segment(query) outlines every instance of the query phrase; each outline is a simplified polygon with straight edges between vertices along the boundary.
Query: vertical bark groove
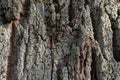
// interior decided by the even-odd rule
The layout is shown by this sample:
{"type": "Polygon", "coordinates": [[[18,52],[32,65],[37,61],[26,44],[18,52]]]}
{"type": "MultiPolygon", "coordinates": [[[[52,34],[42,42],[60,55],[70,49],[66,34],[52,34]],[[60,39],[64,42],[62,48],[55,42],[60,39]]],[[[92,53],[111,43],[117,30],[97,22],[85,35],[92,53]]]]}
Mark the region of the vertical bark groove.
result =
{"type": "Polygon", "coordinates": [[[16,57],[16,49],[15,44],[16,40],[15,39],[15,33],[16,35],[15,31],[16,27],[15,25],[15,21],[12,21],[9,26],[10,30],[11,30],[10,37],[10,50],[8,58],[8,62],[7,71],[7,75],[6,73],[7,77],[6,80],[15,80],[14,77],[15,77],[14,74],[14,69],[16,57]]]}
{"type": "Polygon", "coordinates": [[[51,55],[51,80],[53,80],[53,76],[54,66],[54,58],[53,47],[54,43],[53,38],[53,36],[51,36],[49,37],[50,41],[50,45],[51,55]]]}
{"type": "Polygon", "coordinates": [[[120,49],[120,16],[119,18],[120,13],[118,0],[19,0],[1,0],[0,3],[0,61],[0,80],[114,80],[120,80],[120,76],[119,63],[120,59],[119,55],[120,49]],[[10,49],[8,53],[8,48],[10,49]]]}

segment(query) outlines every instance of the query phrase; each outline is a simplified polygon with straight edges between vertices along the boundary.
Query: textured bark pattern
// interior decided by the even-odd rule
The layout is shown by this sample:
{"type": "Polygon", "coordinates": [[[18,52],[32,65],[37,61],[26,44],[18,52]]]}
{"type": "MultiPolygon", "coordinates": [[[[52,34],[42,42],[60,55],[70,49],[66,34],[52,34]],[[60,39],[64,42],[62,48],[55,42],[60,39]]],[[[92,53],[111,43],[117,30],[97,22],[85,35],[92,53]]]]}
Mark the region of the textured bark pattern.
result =
{"type": "Polygon", "coordinates": [[[0,58],[0,80],[120,80],[120,22],[120,5],[119,0],[0,0],[0,58]]]}

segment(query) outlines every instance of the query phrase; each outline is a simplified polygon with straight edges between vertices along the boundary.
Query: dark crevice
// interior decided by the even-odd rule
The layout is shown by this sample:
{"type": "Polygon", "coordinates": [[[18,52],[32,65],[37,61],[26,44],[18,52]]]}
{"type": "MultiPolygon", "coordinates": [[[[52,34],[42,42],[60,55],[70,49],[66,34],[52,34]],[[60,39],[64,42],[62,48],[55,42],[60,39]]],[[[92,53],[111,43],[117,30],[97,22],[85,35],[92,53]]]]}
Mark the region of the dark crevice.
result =
{"type": "Polygon", "coordinates": [[[120,4],[120,0],[116,0],[118,4],[119,2],[120,4]]]}
{"type": "MultiPolygon", "coordinates": [[[[90,15],[91,17],[92,23],[94,35],[94,39],[100,44],[100,48],[103,54],[104,53],[103,44],[104,46],[103,36],[101,30],[102,32],[102,27],[100,28],[99,29],[100,25],[100,20],[101,22],[100,17],[102,13],[101,12],[101,8],[96,8],[92,10],[91,11],[90,15]],[[101,39],[100,40],[100,38],[101,38],[101,39]]],[[[104,57],[103,55],[104,59],[106,59],[105,55],[104,57]]]]}
{"type": "Polygon", "coordinates": [[[100,21],[98,17],[99,17],[100,14],[99,9],[94,9],[94,10],[91,10],[90,16],[92,21],[93,31],[94,32],[94,38],[95,38],[95,40],[97,40],[98,42],[99,38],[98,38],[98,31],[96,26],[99,26],[99,21],[100,21]],[[97,15],[95,16],[95,15],[97,15]],[[96,17],[97,16],[97,17],[96,17]]]}
{"type": "Polygon", "coordinates": [[[4,24],[9,23],[11,22],[7,20],[5,16],[6,15],[6,11],[9,11],[9,7],[4,8],[3,6],[1,9],[0,7],[0,14],[1,22],[4,24]]]}
{"type": "Polygon", "coordinates": [[[7,72],[6,76],[7,74],[6,80],[15,80],[14,77],[15,79],[14,74],[14,68],[16,57],[16,53],[15,40],[15,33],[16,35],[15,30],[16,28],[14,27],[16,27],[14,22],[11,22],[10,26],[9,27],[11,28],[10,41],[10,50],[8,58],[8,64],[7,68],[7,72]]]}
{"type": "Polygon", "coordinates": [[[97,77],[97,76],[96,73],[97,75],[96,70],[96,58],[95,60],[96,56],[95,57],[96,53],[96,50],[94,49],[92,49],[92,58],[91,71],[91,80],[98,80],[97,77]]]}
{"type": "Polygon", "coordinates": [[[113,53],[114,59],[118,62],[120,62],[120,44],[118,43],[119,39],[118,36],[120,35],[118,35],[120,32],[118,28],[117,29],[118,25],[115,25],[119,23],[116,23],[117,18],[116,20],[110,20],[111,22],[111,24],[112,28],[111,26],[113,33],[113,53]],[[119,32],[119,33],[118,34],[118,32],[119,32]]]}
{"type": "MultiPolygon", "coordinates": [[[[53,38],[54,36],[54,43],[60,42],[59,41],[57,38],[59,34],[60,30],[61,32],[62,30],[60,23],[61,25],[61,13],[62,15],[61,10],[62,8],[60,4],[59,0],[53,0],[53,3],[55,7],[55,11],[56,15],[59,14],[60,16],[58,17],[57,15],[56,17],[55,30],[53,33],[54,34],[53,38]]],[[[62,6],[63,6],[63,5],[62,4],[62,6]]]]}
{"type": "Polygon", "coordinates": [[[69,21],[69,25],[70,27],[74,27],[76,23],[77,24],[79,25],[80,24],[82,19],[81,18],[83,13],[84,5],[80,5],[85,2],[83,1],[78,1],[70,0],[68,8],[70,9],[68,9],[69,21]]]}
{"type": "Polygon", "coordinates": [[[29,13],[30,7],[31,5],[30,0],[25,0],[25,2],[23,4],[23,12],[19,14],[21,14],[21,18],[22,16],[26,18],[29,17],[29,13]]]}
{"type": "Polygon", "coordinates": [[[60,4],[59,0],[53,0],[53,2],[55,5],[54,4],[55,8],[55,12],[57,13],[60,13],[61,9],[60,6],[59,2],[60,4]]]}
{"type": "Polygon", "coordinates": [[[57,76],[57,80],[63,80],[63,76],[62,73],[63,75],[62,70],[60,64],[61,66],[60,62],[57,66],[57,71],[56,69],[57,76]]]}
{"type": "Polygon", "coordinates": [[[49,80],[53,80],[53,76],[54,64],[54,59],[53,46],[53,37],[51,36],[49,36],[50,44],[51,56],[51,66],[52,64],[51,73],[51,79],[49,80]]]}
{"type": "Polygon", "coordinates": [[[69,13],[69,26],[72,27],[73,27],[73,23],[72,22],[74,15],[73,4],[73,0],[70,0],[69,7],[68,11],[69,9],[68,13],[69,11],[68,15],[69,13]]]}
{"type": "Polygon", "coordinates": [[[85,6],[90,4],[89,0],[85,0],[85,5],[84,3],[85,6]]]}
{"type": "Polygon", "coordinates": [[[70,79],[70,71],[68,66],[66,66],[67,68],[68,74],[67,72],[68,76],[68,80],[70,79]]]}

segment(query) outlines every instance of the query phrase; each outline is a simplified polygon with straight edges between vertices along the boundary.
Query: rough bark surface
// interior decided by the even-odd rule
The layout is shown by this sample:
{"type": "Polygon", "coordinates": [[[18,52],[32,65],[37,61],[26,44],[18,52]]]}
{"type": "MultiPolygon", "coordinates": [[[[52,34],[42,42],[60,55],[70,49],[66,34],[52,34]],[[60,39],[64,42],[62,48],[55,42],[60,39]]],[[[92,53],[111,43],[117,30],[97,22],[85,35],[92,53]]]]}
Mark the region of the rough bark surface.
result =
{"type": "Polygon", "coordinates": [[[0,0],[0,80],[120,80],[120,0],[0,0]]]}

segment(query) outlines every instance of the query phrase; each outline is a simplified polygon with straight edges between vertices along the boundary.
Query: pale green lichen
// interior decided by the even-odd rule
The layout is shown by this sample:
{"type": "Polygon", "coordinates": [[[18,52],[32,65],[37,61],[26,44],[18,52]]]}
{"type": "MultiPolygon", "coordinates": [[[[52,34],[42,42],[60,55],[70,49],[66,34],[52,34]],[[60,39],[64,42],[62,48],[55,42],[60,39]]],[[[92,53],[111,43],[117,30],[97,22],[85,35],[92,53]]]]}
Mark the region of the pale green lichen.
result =
{"type": "Polygon", "coordinates": [[[41,0],[41,3],[44,4],[44,1],[46,0],[41,0]]]}
{"type": "Polygon", "coordinates": [[[111,28],[111,24],[109,22],[108,27],[109,28],[111,28]]]}

